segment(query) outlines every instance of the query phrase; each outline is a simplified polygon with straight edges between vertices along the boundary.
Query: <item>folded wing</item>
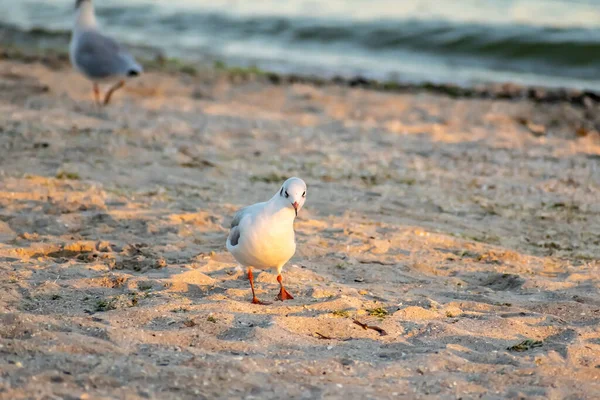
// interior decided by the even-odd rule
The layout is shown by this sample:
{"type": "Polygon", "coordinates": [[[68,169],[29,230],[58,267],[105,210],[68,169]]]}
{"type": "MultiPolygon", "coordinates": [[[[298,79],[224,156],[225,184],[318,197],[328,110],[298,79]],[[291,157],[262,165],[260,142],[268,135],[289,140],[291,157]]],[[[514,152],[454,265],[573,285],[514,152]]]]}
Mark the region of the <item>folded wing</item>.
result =
{"type": "Polygon", "coordinates": [[[80,70],[91,78],[99,79],[106,78],[113,76],[123,76],[136,75],[142,72],[142,68],[128,52],[122,48],[112,39],[96,31],[86,31],[81,33],[77,40],[74,57],[75,64],[80,70]]]}
{"type": "Polygon", "coordinates": [[[262,202],[249,206],[243,208],[237,211],[232,220],[230,227],[230,232],[228,237],[227,244],[233,247],[238,244],[242,233],[240,225],[242,220],[246,217],[262,208],[266,203],[262,202]]]}

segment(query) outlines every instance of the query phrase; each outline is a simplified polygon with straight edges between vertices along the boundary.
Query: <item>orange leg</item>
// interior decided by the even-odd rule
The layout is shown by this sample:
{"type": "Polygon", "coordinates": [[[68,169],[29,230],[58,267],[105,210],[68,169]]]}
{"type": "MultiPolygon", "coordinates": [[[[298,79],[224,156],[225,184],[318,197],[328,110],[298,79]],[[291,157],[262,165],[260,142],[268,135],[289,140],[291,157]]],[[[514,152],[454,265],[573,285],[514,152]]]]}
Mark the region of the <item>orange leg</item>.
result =
{"type": "Polygon", "coordinates": [[[93,89],[96,105],[101,105],[100,96],[100,91],[99,87],[97,83],[94,83],[93,85],[93,89]]]}
{"type": "Polygon", "coordinates": [[[251,302],[254,304],[265,305],[271,304],[267,302],[263,302],[258,299],[255,294],[254,283],[254,279],[251,267],[248,267],[247,274],[248,274],[248,278],[250,282],[252,293],[253,298],[251,302]]]}
{"type": "Polygon", "coordinates": [[[125,85],[125,81],[124,80],[120,80],[120,81],[110,88],[106,94],[104,101],[104,105],[106,105],[109,103],[113,93],[120,88],[121,88],[125,85]]]}
{"type": "Polygon", "coordinates": [[[280,291],[276,299],[282,301],[286,300],[290,300],[294,298],[289,292],[287,292],[282,283],[282,278],[281,274],[278,274],[277,279],[280,285],[280,291]]]}

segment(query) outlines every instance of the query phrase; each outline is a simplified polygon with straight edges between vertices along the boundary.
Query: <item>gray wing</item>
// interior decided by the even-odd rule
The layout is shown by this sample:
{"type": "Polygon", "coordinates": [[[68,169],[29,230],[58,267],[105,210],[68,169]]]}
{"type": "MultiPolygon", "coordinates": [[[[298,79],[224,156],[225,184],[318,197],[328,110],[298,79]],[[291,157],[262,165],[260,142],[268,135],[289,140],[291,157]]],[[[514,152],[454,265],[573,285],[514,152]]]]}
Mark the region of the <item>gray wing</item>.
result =
{"type": "Polygon", "coordinates": [[[143,71],[141,67],[127,51],[119,46],[114,40],[96,31],[86,31],[81,33],[75,49],[74,60],[77,66],[83,72],[90,77],[99,79],[117,75],[136,75],[143,71]]]}
{"type": "Polygon", "coordinates": [[[232,220],[230,227],[231,228],[237,227],[244,216],[253,211],[262,208],[267,203],[265,202],[260,202],[262,203],[258,203],[248,206],[247,206],[237,211],[232,220]]]}
{"type": "Polygon", "coordinates": [[[238,244],[241,233],[239,225],[243,218],[250,213],[255,209],[262,207],[266,203],[258,203],[253,205],[245,207],[237,211],[232,220],[230,227],[230,233],[228,239],[231,245],[235,246],[238,244]]]}
{"type": "Polygon", "coordinates": [[[232,246],[236,246],[238,244],[241,233],[239,227],[240,222],[246,213],[249,207],[244,207],[236,212],[231,223],[230,228],[229,241],[232,246]]]}
{"type": "Polygon", "coordinates": [[[240,230],[238,226],[231,228],[231,230],[228,239],[231,246],[235,246],[238,244],[241,234],[240,230]]]}
{"type": "Polygon", "coordinates": [[[233,218],[231,222],[230,229],[236,228],[239,224],[241,220],[250,207],[251,206],[247,206],[237,211],[233,218]]]}

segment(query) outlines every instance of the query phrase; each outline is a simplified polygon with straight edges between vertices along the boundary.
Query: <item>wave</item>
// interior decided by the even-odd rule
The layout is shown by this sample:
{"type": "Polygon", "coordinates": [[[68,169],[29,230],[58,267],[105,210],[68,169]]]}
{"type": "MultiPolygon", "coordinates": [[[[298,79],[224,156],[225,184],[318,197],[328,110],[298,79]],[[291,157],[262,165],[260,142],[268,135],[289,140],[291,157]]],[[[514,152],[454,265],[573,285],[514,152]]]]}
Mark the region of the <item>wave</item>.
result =
{"type": "MultiPolygon", "coordinates": [[[[217,43],[238,40],[262,40],[267,45],[283,47],[303,47],[318,48],[325,52],[340,50],[365,52],[374,56],[391,57],[395,52],[402,55],[407,51],[450,58],[453,63],[486,63],[489,67],[528,72],[548,72],[580,77],[593,77],[598,74],[596,68],[600,62],[600,29],[561,28],[521,25],[496,25],[456,24],[443,21],[426,21],[416,20],[364,22],[332,20],[320,20],[300,18],[293,19],[277,17],[234,17],[223,14],[202,14],[181,12],[162,16],[153,21],[154,29],[164,34],[191,35],[212,39],[217,43]]],[[[121,13],[122,19],[128,19],[121,13]]]]}
{"type": "Polygon", "coordinates": [[[176,13],[161,18],[156,22],[178,34],[191,35],[195,34],[208,38],[214,38],[215,42],[261,40],[268,46],[277,46],[281,48],[303,48],[318,49],[324,53],[353,51],[389,60],[395,56],[405,57],[408,53],[439,57],[440,61],[457,65],[479,65],[487,68],[530,73],[541,73],[578,78],[595,78],[600,64],[600,29],[568,28],[557,28],[522,25],[496,25],[456,24],[443,21],[408,20],[404,21],[351,22],[335,20],[293,19],[271,17],[237,18],[221,14],[196,14],[176,13]]]}
{"type": "MultiPolygon", "coordinates": [[[[308,66],[301,63],[308,60],[316,70],[324,66],[336,73],[355,66],[354,72],[368,70],[376,77],[388,74],[411,75],[420,72],[440,75],[438,80],[452,80],[455,70],[462,70],[464,76],[475,76],[480,80],[496,81],[507,78],[525,82],[529,79],[561,81],[581,81],[574,86],[598,85],[598,67],[600,63],[600,28],[555,27],[523,24],[483,24],[430,19],[395,19],[363,20],[335,18],[309,18],[301,16],[254,15],[196,10],[171,10],[166,6],[135,4],[125,6],[112,5],[98,8],[97,13],[106,30],[126,43],[158,49],[167,55],[201,59],[207,54],[213,59],[233,57],[238,61],[245,59],[262,66],[295,62],[299,70],[308,66]]],[[[44,46],[62,43],[67,36],[72,14],[58,9],[48,9],[55,19],[36,17],[37,24],[35,29],[8,27],[0,19],[1,41],[25,41],[34,37],[44,46]],[[39,21],[53,21],[45,25],[39,21]],[[27,38],[19,33],[27,32],[27,38]]]]}

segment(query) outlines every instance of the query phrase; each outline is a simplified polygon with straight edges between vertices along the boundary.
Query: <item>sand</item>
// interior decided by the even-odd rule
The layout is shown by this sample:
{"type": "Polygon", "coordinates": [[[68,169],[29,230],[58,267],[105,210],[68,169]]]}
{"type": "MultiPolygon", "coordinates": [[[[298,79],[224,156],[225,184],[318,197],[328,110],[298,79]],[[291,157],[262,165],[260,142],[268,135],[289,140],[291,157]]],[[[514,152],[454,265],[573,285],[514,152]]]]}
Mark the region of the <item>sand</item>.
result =
{"type": "MultiPolygon", "coordinates": [[[[91,85],[65,66],[2,60],[0,72],[0,399],[181,399],[226,398],[265,399],[510,398],[593,399],[600,391],[600,137],[590,115],[599,115],[599,105],[537,104],[527,100],[454,99],[429,92],[389,93],[329,85],[318,87],[305,84],[272,85],[259,79],[236,81],[214,74],[148,73],[114,95],[114,103],[98,111],[92,101],[91,85]],[[295,223],[298,251],[282,273],[294,300],[263,306],[249,304],[250,290],[245,274],[225,248],[228,224],[236,208],[269,198],[289,175],[302,177],[308,184],[307,202],[295,223]],[[532,340],[517,351],[506,349],[527,340],[532,340]],[[383,330],[363,329],[354,320],[383,330]]],[[[279,288],[272,272],[260,273],[257,292],[262,300],[273,300],[279,288]]]]}

